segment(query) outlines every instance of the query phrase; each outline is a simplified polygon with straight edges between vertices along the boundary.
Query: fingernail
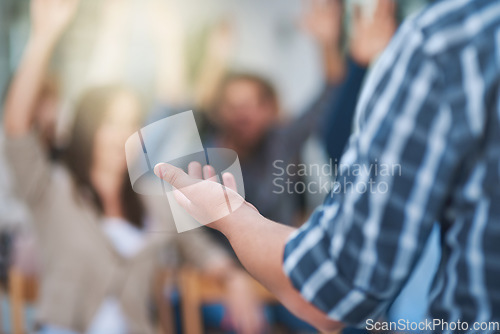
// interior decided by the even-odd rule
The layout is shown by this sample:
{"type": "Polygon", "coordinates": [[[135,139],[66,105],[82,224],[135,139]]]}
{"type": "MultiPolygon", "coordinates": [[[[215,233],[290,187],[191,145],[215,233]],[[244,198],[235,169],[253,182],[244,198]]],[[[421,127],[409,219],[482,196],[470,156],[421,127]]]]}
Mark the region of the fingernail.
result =
{"type": "Polygon", "coordinates": [[[154,168],[154,172],[158,177],[163,178],[164,173],[165,169],[166,168],[164,163],[158,163],[154,168]]]}

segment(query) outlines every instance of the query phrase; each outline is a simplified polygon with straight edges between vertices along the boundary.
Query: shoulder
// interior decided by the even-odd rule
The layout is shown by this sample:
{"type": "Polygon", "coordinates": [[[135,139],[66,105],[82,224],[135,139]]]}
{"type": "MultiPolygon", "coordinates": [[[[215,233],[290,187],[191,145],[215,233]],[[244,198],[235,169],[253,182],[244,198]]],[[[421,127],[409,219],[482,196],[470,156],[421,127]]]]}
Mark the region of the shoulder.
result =
{"type": "Polygon", "coordinates": [[[434,3],[407,20],[407,29],[420,36],[422,44],[422,51],[429,56],[438,56],[441,54],[452,56],[460,53],[460,50],[473,46],[480,48],[484,47],[495,48],[495,40],[497,37],[500,26],[500,2],[496,0],[442,0],[434,3]]]}
{"type": "Polygon", "coordinates": [[[443,89],[458,91],[456,85],[461,84],[467,75],[473,70],[481,78],[487,80],[484,85],[489,87],[500,73],[500,64],[498,60],[500,56],[500,0],[443,0],[436,2],[409,18],[402,24],[397,33],[389,45],[379,63],[384,63],[382,74],[398,72],[409,80],[423,68],[423,64],[431,65],[433,78],[438,78],[442,81],[443,89]],[[448,87],[448,83],[453,83],[453,87],[448,87]]]}

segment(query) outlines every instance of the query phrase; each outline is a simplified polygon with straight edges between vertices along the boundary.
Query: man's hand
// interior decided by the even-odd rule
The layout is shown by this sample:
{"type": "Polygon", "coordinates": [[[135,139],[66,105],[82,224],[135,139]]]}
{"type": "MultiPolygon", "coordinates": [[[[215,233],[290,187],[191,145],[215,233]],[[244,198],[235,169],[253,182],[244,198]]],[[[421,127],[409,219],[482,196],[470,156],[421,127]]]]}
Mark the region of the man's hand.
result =
{"type": "Polygon", "coordinates": [[[156,165],[154,171],[156,175],[174,187],[174,195],[178,203],[194,218],[201,224],[218,229],[223,219],[242,207],[242,206],[255,208],[245,201],[236,191],[236,182],[232,174],[226,173],[222,175],[223,185],[217,182],[216,174],[212,166],[207,165],[202,168],[201,164],[197,162],[191,162],[188,167],[188,171],[189,175],[180,169],[171,165],[163,163],[156,165]]]}
{"type": "Polygon", "coordinates": [[[373,59],[386,47],[394,34],[396,30],[397,25],[395,17],[395,10],[396,6],[393,0],[378,0],[377,5],[372,18],[362,14],[359,6],[355,7],[354,16],[354,25],[350,48],[351,55],[355,61],[364,66],[368,66],[373,59]]]}
{"type": "Polygon", "coordinates": [[[34,37],[43,39],[55,43],[60,37],[68,25],[72,20],[78,8],[79,0],[31,0],[31,13],[32,33],[34,37]]]}
{"type": "Polygon", "coordinates": [[[162,163],[155,166],[155,174],[176,188],[175,193],[176,199],[185,210],[201,223],[210,223],[210,227],[220,230],[229,240],[240,261],[251,275],[255,278],[277,297],[280,301],[296,315],[316,327],[325,331],[335,330],[343,327],[341,323],[329,319],[327,315],[305,300],[293,286],[282,270],[284,249],[287,240],[294,231],[291,227],[271,222],[262,216],[235,191],[235,180],[231,174],[223,174],[224,186],[215,181],[215,174],[212,167],[206,166],[202,169],[200,163],[194,162],[188,166],[189,175],[171,165],[162,163]],[[232,213],[227,210],[227,203],[231,203],[232,213]]]}

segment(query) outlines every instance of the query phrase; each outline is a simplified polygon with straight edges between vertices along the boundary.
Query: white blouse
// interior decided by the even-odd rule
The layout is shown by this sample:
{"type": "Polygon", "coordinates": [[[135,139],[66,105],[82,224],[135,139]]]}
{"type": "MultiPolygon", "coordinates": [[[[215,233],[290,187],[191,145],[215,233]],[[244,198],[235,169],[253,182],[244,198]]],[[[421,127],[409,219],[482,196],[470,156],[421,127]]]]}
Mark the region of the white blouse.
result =
{"type": "MultiPolygon", "coordinates": [[[[145,239],[144,232],[139,229],[124,219],[115,217],[105,217],[102,222],[102,227],[105,234],[110,240],[116,249],[123,257],[130,258],[139,252],[144,245],[145,239]]],[[[127,334],[127,320],[122,310],[118,300],[114,297],[107,297],[102,303],[86,334],[127,334]]]]}

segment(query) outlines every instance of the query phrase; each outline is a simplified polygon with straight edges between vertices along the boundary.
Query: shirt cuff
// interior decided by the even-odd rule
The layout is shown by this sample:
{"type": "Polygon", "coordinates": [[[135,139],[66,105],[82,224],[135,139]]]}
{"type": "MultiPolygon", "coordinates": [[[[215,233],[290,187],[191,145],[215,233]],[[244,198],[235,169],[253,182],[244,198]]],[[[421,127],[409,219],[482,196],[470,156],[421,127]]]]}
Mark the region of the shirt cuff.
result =
{"type": "Polygon", "coordinates": [[[366,327],[366,320],[378,318],[389,303],[375,298],[353,285],[353,280],[342,275],[342,264],[333,259],[330,252],[332,238],[328,234],[318,223],[319,215],[317,211],[306,224],[290,237],[285,247],[283,268],[293,285],[301,294],[303,298],[317,307],[333,320],[357,327],[366,327]]]}

